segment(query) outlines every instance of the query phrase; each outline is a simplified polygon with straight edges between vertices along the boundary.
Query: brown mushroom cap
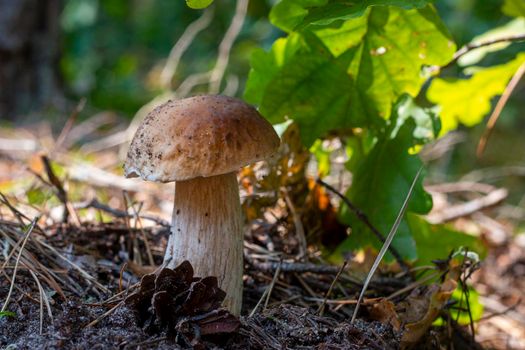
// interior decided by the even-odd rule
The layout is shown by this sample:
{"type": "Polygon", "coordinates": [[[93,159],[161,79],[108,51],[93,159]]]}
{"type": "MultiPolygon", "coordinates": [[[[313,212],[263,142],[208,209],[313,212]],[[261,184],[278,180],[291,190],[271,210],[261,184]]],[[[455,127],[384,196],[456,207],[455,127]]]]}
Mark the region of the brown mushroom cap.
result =
{"type": "Polygon", "coordinates": [[[150,112],[139,127],[131,143],[124,168],[126,177],[140,177],[145,180],[164,182],[187,180],[198,177],[207,177],[236,171],[243,166],[267,158],[277,150],[280,141],[272,126],[252,107],[238,99],[217,95],[205,95],[167,102],[150,112]]]}

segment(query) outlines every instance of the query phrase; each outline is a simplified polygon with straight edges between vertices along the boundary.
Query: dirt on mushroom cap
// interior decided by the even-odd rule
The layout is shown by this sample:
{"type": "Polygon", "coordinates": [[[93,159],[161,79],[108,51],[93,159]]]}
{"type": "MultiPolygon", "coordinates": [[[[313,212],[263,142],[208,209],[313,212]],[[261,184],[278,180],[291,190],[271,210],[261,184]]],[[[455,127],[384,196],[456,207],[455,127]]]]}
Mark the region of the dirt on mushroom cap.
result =
{"type": "Polygon", "coordinates": [[[235,171],[243,166],[268,157],[275,152],[279,145],[280,141],[272,126],[251,106],[238,99],[217,95],[205,95],[179,100],[169,101],[158,107],[148,114],[134,136],[128,152],[125,168],[126,176],[139,176],[146,180],[165,182],[184,180],[202,176],[207,177],[235,171]]]}

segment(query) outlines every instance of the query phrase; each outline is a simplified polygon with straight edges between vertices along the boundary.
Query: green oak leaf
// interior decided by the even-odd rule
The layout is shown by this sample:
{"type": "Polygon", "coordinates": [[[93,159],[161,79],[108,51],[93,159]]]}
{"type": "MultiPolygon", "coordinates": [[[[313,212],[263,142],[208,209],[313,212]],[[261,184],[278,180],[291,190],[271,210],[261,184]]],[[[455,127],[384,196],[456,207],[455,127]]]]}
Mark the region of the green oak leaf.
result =
{"type": "Polygon", "coordinates": [[[525,17],[525,1],[523,0],[505,0],[502,8],[502,12],[507,15],[513,17],[525,17]]]}
{"type": "Polygon", "coordinates": [[[429,77],[422,73],[425,66],[441,66],[448,63],[456,50],[455,44],[451,41],[450,37],[436,13],[431,7],[415,10],[404,10],[393,7],[388,8],[379,7],[373,9],[369,15],[367,32],[360,45],[354,48],[355,53],[350,63],[348,71],[351,76],[355,77],[359,96],[369,118],[381,117],[386,119],[390,117],[392,104],[404,93],[414,96],[418,94],[424,81],[429,77]]]}
{"type": "MultiPolygon", "coordinates": [[[[271,88],[269,84],[275,76],[283,68],[284,64],[294,57],[295,53],[300,49],[307,50],[308,48],[302,37],[298,34],[292,34],[286,38],[280,38],[273,43],[271,50],[267,52],[261,49],[255,49],[251,57],[250,63],[251,67],[245,89],[244,98],[248,101],[254,104],[260,105],[265,92],[271,88]]],[[[281,121],[271,121],[275,124],[281,121]]]]}
{"type": "Polygon", "coordinates": [[[414,1],[404,0],[380,0],[358,1],[322,0],[282,0],[273,7],[270,13],[270,19],[273,24],[287,32],[291,32],[298,29],[303,29],[310,26],[325,26],[337,21],[346,20],[363,16],[368,8],[374,6],[396,6],[405,9],[421,8],[431,2],[430,0],[418,0],[414,1]]]}
{"type": "MultiPolygon", "coordinates": [[[[418,156],[409,154],[408,150],[414,145],[414,130],[416,126],[413,119],[409,117],[401,127],[379,137],[378,141],[372,149],[355,168],[352,179],[352,185],[346,195],[368,218],[373,225],[386,237],[396,218],[415,176],[422,164],[418,156]]],[[[373,234],[363,222],[359,220],[347,206],[342,205],[340,211],[340,218],[343,223],[350,225],[352,231],[348,238],[337,248],[338,254],[369,246],[379,249],[382,244],[373,234]]],[[[415,242],[412,236],[412,232],[407,222],[404,218],[392,243],[404,258],[412,260],[417,258],[415,242]]],[[[422,177],[417,183],[408,207],[408,212],[423,214],[427,213],[432,207],[432,200],[429,194],[424,191],[422,184],[422,177]]],[[[386,259],[390,262],[392,258],[388,253],[386,259]]]]}
{"type": "Polygon", "coordinates": [[[486,248],[480,240],[475,236],[470,235],[466,233],[457,231],[445,225],[439,225],[431,224],[422,217],[414,214],[408,214],[407,219],[410,230],[416,243],[418,258],[415,264],[420,266],[425,265],[430,265],[433,260],[446,259],[452,251],[457,251],[460,247],[464,247],[479,254],[482,259],[486,254],[486,248]]]}
{"type": "Polygon", "coordinates": [[[363,16],[343,22],[338,27],[324,28],[313,31],[307,30],[291,33],[288,37],[277,40],[269,52],[258,50],[253,54],[251,62],[252,68],[247,82],[245,97],[247,101],[259,105],[261,113],[274,124],[289,119],[296,120],[301,130],[301,137],[306,146],[310,146],[315,140],[331,130],[358,127],[382,127],[383,120],[390,117],[392,104],[403,94],[417,95],[427,77],[422,73],[425,66],[439,66],[448,63],[456,49],[434,9],[430,7],[413,10],[403,10],[397,7],[374,7],[363,16]]]}
{"type": "Polygon", "coordinates": [[[515,59],[503,64],[486,68],[481,68],[477,70],[468,79],[443,79],[439,78],[433,80],[427,92],[427,98],[432,102],[439,105],[442,128],[441,133],[444,134],[449,131],[456,129],[459,123],[469,126],[473,126],[481,122],[491,109],[491,99],[496,96],[502,94],[508,82],[520,66],[525,63],[525,53],[521,53],[515,59]]]}
{"type": "Polygon", "coordinates": [[[187,6],[193,9],[203,9],[209,6],[213,3],[214,0],[186,0],[186,2],[187,6]]]}

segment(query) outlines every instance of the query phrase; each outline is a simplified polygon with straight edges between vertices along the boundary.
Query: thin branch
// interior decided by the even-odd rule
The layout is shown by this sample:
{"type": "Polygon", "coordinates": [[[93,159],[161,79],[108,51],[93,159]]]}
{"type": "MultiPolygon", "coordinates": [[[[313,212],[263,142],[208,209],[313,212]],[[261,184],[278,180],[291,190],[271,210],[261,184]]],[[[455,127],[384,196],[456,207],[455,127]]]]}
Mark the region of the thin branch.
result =
{"type": "Polygon", "coordinates": [[[195,86],[204,84],[209,82],[211,74],[208,70],[208,72],[202,72],[193,74],[188,76],[179,86],[176,90],[174,94],[177,98],[183,98],[189,95],[191,91],[195,86]]]}
{"type": "Polygon", "coordinates": [[[296,237],[299,243],[299,251],[298,258],[302,260],[305,256],[307,251],[307,242],[304,228],[301,219],[296,210],[289,196],[288,192],[284,186],[281,190],[287,206],[292,216],[295,228],[296,237]]]}
{"type": "Polygon", "coordinates": [[[239,86],[239,79],[237,75],[231,74],[227,76],[226,81],[226,85],[224,89],[221,93],[222,95],[229,96],[233,96],[237,93],[239,86]]]}
{"type": "Polygon", "coordinates": [[[66,122],[63,128],[55,142],[53,150],[50,155],[52,155],[61,149],[63,145],[74,125],[78,115],[84,108],[87,100],[83,96],[79,101],[66,122]]]}
{"type": "Polygon", "coordinates": [[[510,96],[514,90],[525,73],[525,62],[520,66],[511,79],[497,103],[487,123],[487,125],[481,138],[478,144],[477,151],[477,157],[479,158],[482,156],[486,146],[486,144],[498,119],[510,96]]]}
{"type": "Polygon", "coordinates": [[[113,208],[109,206],[102,203],[95,199],[94,199],[89,202],[77,204],[76,206],[81,209],[94,208],[109,213],[114,216],[118,218],[134,218],[139,217],[147,220],[152,221],[162,226],[167,227],[171,226],[169,222],[160,218],[154,216],[146,215],[140,214],[142,215],[132,215],[125,211],[113,208]]]}
{"type": "Polygon", "coordinates": [[[480,42],[469,43],[458,50],[454,55],[451,61],[446,65],[449,66],[455,63],[458,59],[466,54],[471,51],[479,48],[503,42],[514,42],[525,41],[525,34],[516,34],[518,35],[513,35],[480,42]]]}
{"type": "Polygon", "coordinates": [[[306,273],[306,272],[322,274],[335,274],[339,271],[339,267],[335,266],[327,265],[318,265],[311,263],[276,262],[257,262],[253,259],[245,254],[247,261],[256,269],[260,271],[267,272],[271,272],[276,271],[279,267],[283,272],[300,273],[306,273]]]}
{"type": "MultiPolygon", "coordinates": [[[[278,279],[280,272],[280,265],[275,272],[270,285],[269,284],[268,291],[266,297],[265,304],[264,302],[263,310],[266,310],[274,287],[278,279]]],[[[281,262],[282,264],[282,259],[281,262]]]]}
{"type": "Polygon", "coordinates": [[[327,292],[326,293],[322,303],[319,307],[317,311],[318,315],[323,316],[325,307],[327,302],[327,300],[332,291],[335,284],[344,270],[348,263],[348,260],[345,260],[343,264],[335,277],[332,282],[327,292]]]}
{"type": "Polygon", "coordinates": [[[103,319],[108,316],[112,313],[118,308],[124,304],[124,301],[121,301],[96,319],[84,326],[84,328],[89,328],[94,326],[100,322],[103,319]]]}
{"type": "MultiPolygon", "coordinates": [[[[347,197],[340,193],[337,189],[318,178],[316,181],[317,183],[326,188],[331,192],[340,198],[349,208],[356,216],[359,220],[363,222],[377,238],[382,244],[385,244],[386,240],[383,234],[373,225],[365,214],[350,201],[347,197]]],[[[408,273],[409,269],[408,265],[404,261],[400,254],[395,247],[389,245],[388,250],[396,260],[405,273],[408,273]]]]}
{"type": "Polygon", "coordinates": [[[269,296],[274,286],[277,281],[281,268],[282,261],[281,259],[270,284],[265,290],[263,294],[254,308],[251,312],[249,316],[250,317],[252,317],[255,313],[261,304],[264,299],[266,298],[265,307],[267,306],[269,300],[269,296]]]}
{"type": "Polygon", "coordinates": [[[508,195],[508,191],[503,188],[493,191],[482,197],[477,198],[468,202],[463,203],[451,206],[448,207],[439,212],[433,213],[427,216],[428,221],[433,224],[438,224],[453,220],[461,217],[470,215],[485,208],[495,205],[505,199],[508,195]]]}
{"type": "Polygon", "coordinates": [[[228,63],[232,46],[235,40],[239,34],[245,20],[249,0],[237,0],[236,9],[232,21],[219,46],[219,55],[215,66],[211,72],[209,84],[209,93],[216,94],[219,92],[224,73],[228,63]]]}
{"type": "Polygon", "coordinates": [[[192,22],[185,30],[171,50],[165,65],[160,75],[160,84],[166,89],[171,89],[171,82],[176,71],[181,58],[195,38],[200,32],[209,26],[213,18],[213,7],[208,7],[199,18],[192,22]]]}

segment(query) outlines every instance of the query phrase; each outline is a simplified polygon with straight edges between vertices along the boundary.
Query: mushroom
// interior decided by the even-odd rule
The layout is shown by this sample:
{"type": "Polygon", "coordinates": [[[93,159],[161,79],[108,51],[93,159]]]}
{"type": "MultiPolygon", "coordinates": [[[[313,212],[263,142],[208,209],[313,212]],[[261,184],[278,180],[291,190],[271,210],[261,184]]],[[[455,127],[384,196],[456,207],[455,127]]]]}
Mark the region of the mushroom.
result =
{"type": "Polygon", "coordinates": [[[139,127],[131,143],[124,168],[126,177],[140,177],[145,180],[161,182],[175,182],[175,196],[171,231],[164,259],[165,266],[173,268],[185,260],[190,260],[198,276],[217,276],[220,286],[227,294],[224,304],[233,314],[239,315],[242,303],[243,247],[243,228],[236,172],[243,166],[269,157],[278,149],[280,141],[272,126],[255,109],[238,99],[217,95],[205,95],[167,102],[150,112],[139,127]]]}

